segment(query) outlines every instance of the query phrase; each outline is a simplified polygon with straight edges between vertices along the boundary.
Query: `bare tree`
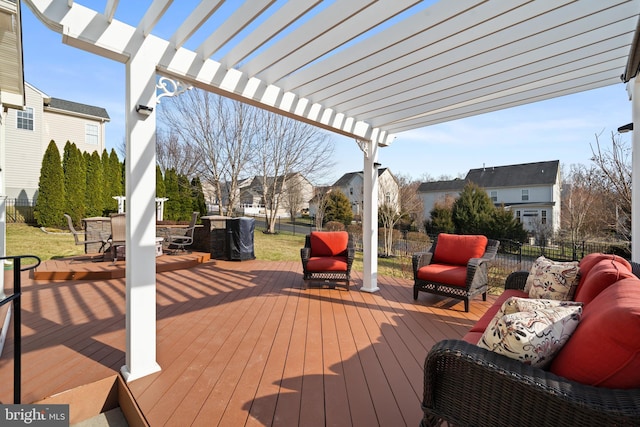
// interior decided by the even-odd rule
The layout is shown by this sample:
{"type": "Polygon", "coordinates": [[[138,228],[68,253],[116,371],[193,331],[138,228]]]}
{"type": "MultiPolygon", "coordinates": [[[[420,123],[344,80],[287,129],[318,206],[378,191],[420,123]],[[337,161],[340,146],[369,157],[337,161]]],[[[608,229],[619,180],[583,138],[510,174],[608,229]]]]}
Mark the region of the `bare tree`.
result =
{"type": "Polygon", "coordinates": [[[288,184],[286,189],[283,189],[282,200],[283,204],[283,208],[286,208],[292,220],[294,220],[297,214],[302,208],[305,202],[309,202],[310,195],[303,187],[305,180],[308,184],[308,181],[299,174],[294,174],[287,179],[288,184]]]}
{"type": "Polygon", "coordinates": [[[597,233],[599,227],[593,219],[601,217],[596,214],[601,198],[601,187],[598,170],[593,166],[589,168],[583,165],[574,165],[570,167],[569,173],[563,179],[564,185],[562,197],[562,229],[569,233],[571,242],[575,244],[587,238],[592,234],[597,233]]]}
{"type": "Polygon", "coordinates": [[[325,211],[327,206],[328,196],[331,190],[331,186],[317,186],[314,190],[314,196],[312,200],[317,205],[315,214],[314,219],[315,217],[315,228],[318,230],[322,230],[323,227],[325,211]]]}
{"type": "MultiPolygon", "coordinates": [[[[379,211],[378,216],[383,228],[384,242],[383,253],[386,257],[392,255],[393,243],[393,233],[394,229],[401,220],[412,217],[417,218],[423,212],[423,204],[417,193],[417,189],[420,184],[418,181],[410,181],[409,177],[399,176],[394,179],[397,185],[397,197],[383,198],[383,202],[379,207],[379,211]]],[[[380,181],[380,188],[383,194],[393,193],[395,189],[391,188],[391,181],[380,181]]]]}
{"type": "Polygon", "coordinates": [[[259,109],[260,119],[260,134],[255,149],[252,153],[254,169],[257,175],[262,181],[262,196],[264,201],[267,225],[267,233],[274,233],[278,210],[281,204],[280,190],[287,188],[289,178],[295,171],[311,180],[317,173],[331,166],[331,158],[333,150],[333,145],[328,134],[319,128],[279,115],[259,109]]]}
{"type": "Polygon", "coordinates": [[[611,149],[602,149],[598,135],[594,136],[596,140],[595,147],[591,146],[593,155],[591,159],[600,174],[601,184],[603,191],[602,195],[606,197],[607,205],[612,211],[605,217],[609,219],[608,227],[623,238],[630,239],[631,233],[631,148],[621,139],[620,135],[611,132],[611,149]]]}
{"type": "Polygon", "coordinates": [[[410,177],[402,175],[397,175],[399,186],[400,205],[402,210],[411,222],[413,224],[418,224],[418,227],[422,227],[424,220],[424,204],[418,193],[418,187],[420,186],[421,182],[417,180],[412,180],[410,177]]]}
{"type": "Polygon", "coordinates": [[[174,169],[177,174],[192,178],[200,173],[202,169],[202,164],[199,149],[191,140],[181,140],[179,135],[174,129],[167,130],[159,130],[157,133],[156,144],[157,162],[163,172],[169,169],[174,169]]]}
{"type": "Polygon", "coordinates": [[[194,167],[198,172],[204,184],[211,186],[220,206],[220,213],[226,212],[223,208],[226,200],[227,212],[231,213],[239,198],[238,184],[240,175],[246,171],[257,128],[256,117],[257,108],[198,89],[194,89],[166,101],[161,109],[162,119],[179,137],[180,147],[192,146],[196,155],[192,158],[193,164],[199,163],[198,167],[194,167]]]}

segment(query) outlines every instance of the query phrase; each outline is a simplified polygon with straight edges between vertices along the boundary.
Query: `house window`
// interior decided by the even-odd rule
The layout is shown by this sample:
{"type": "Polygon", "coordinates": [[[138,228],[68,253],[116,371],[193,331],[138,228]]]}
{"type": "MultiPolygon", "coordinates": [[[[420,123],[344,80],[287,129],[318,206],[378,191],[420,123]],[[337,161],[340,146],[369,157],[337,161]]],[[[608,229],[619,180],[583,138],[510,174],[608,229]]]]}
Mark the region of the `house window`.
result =
{"type": "Polygon", "coordinates": [[[88,144],[97,145],[98,143],[98,126],[93,124],[86,124],[85,127],[85,142],[88,144]]]}
{"type": "Polygon", "coordinates": [[[542,210],[541,213],[541,222],[542,224],[546,224],[547,222],[547,212],[546,210],[542,210]]]}
{"type": "Polygon", "coordinates": [[[392,203],[391,202],[391,196],[390,192],[387,192],[385,195],[385,202],[388,204],[392,203]]]}
{"type": "Polygon", "coordinates": [[[492,202],[495,203],[497,202],[497,191],[491,191],[490,193],[490,197],[492,202]]]}
{"type": "Polygon", "coordinates": [[[350,187],[350,195],[353,195],[353,187],[350,187]]]}
{"type": "Polygon", "coordinates": [[[523,189],[522,192],[522,201],[528,201],[529,199],[529,194],[528,189],[523,189]]]}
{"type": "Polygon", "coordinates": [[[33,108],[27,107],[24,111],[20,110],[17,111],[17,129],[31,130],[31,132],[34,128],[34,113],[33,108]]]}
{"type": "Polygon", "coordinates": [[[521,223],[521,212],[522,211],[518,210],[516,212],[516,221],[519,223],[521,223]]]}

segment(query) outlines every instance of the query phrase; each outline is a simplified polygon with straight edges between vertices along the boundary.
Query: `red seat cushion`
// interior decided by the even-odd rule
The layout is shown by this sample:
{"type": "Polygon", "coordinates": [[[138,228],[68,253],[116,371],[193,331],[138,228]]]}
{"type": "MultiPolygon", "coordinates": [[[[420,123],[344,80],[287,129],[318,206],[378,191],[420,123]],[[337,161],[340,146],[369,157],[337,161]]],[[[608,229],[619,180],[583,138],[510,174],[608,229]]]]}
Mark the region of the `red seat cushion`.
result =
{"type": "Polygon", "coordinates": [[[482,257],[486,249],[488,241],[487,237],[480,235],[459,235],[442,233],[438,235],[434,256],[434,263],[445,264],[462,265],[467,266],[469,259],[482,257]]]}
{"type": "Polygon", "coordinates": [[[418,279],[434,282],[463,287],[466,285],[466,280],[467,270],[466,266],[451,265],[445,264],[429,264],[418,269],[417,275],[418,279]]]}
{"type": "Polygon", "coordinates": [[[349,234],[345,231],[325,232],[310,232],[311,257],[334,256],[342,254],[347,250],[349,234]]]}
{"type": "Polygon", "coordinates": [[[311,257],[307,263],[307,271],[314,272],[322,272],[329,271],[342,272],[346,272],[347,268],[347,263],[345,257],[311,257]]]}
{"type": "Polygon", "coordinates": [[[591,268],[578,288],[575,295],[574,300],[588,305],[595,297],[605,289],[614,283],[624,278],[634,277],[633,273],[623,264],[613,259],[602,259],[591,268]]]}
{"type": "Polygon", "coordinates": [[[577,382],[600,387],[627,389],[640,387],[640,280],[634,277],[620,280],[605,289],[587,305],[584,306],[582,320],[569,340],[556,356],[550,367],[551,372],[577,382]]]}
{"type": "Polygon", "coordinates": [[[507,289],[500,295],[492,305],[478,321],[474,325],[470,330],[470,332],[478,332],[483,333],[488,325],[506,300],[511,297],[515,297],[528,298],[528,293],[520,290],[512,289],[507,289]]]}

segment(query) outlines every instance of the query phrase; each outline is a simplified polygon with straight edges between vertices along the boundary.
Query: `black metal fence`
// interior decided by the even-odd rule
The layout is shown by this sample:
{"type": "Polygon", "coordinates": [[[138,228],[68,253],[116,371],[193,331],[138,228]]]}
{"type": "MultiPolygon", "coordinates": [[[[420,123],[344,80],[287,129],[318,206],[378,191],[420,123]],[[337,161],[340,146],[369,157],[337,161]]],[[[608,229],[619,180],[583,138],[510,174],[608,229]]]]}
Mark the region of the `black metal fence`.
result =
{"type": "Polygon", "coordinates": [[[34,215],[35,200],[30,199],[26,199],[6,198],[6,223],[21,223],[34,224],[36,223],[34,215]]]}
{"type": "MultiPolygon", "coordinates": [[[[509,273],[520,270],[530,270],[531,266],[536,259],[541,256],[558,261],[578,261],[588,254],[597,252],[617,254],[630,260],[630,244],[626,242],[589,242],[585,241],[576,243],[560,240],[548,241],[541,245],[532,242],[522,243],[510,240],[501,240],[500,247],[495,260],[492,264],[491,273],[493,279],[491,284],[498,287],[504,284],[504,280],[509,273]]],[[[394,240],[392,253],[383,262],[387,264],[393,264],[400,268],[410,274],[411,266],[410,256],[414,253],[429,250],[435,236],[414,235],[413,238],[405,236],[394,240]]],[[[361,236],[355,236],[356,249],[362,250],[362,241],[361,236]]],[[[383,255],[383,237],[379,236],[379,253],[383,255]]]]}

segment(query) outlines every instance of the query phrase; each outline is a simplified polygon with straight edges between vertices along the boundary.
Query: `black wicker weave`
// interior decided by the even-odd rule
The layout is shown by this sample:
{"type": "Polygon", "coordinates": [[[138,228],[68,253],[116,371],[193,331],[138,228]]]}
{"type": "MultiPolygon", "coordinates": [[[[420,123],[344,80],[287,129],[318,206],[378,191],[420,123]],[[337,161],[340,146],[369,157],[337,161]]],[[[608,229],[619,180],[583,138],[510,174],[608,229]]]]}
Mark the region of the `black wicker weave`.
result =
{"type": "Polygon", "coordinates": [[[413,295],[415,300],[417,299],[420,291],[431,293],[464,300],[465,313],[469,311],[469,300],[480,293],[485,302],[488,282],[488,271],[491,261],[495,258],[500,242],[489,238],[485,252],[481,258],[474,258],[470,259],[467,265],[467,273],[466,282],[464,287],[443,283],[422,280],[418,278],[418,272],[419,268],[431,264],[437,243],[437,237],[428,252],[417,253],[412,256],[414,282],[413,295]]]}
{"type": "MultiPolygon", "coordinates": [[[[588,386],[560,377],[542,369],[533,367],[460,340],[446,340],[438,343],[430,350],[425,362],[424,373],[423,426],[435,426],[447,421],[450,425],[487,427],[510,426],[640,426],[640,389],[617,390],[588,386]]],[[[506,279],[506,289],[523,289],[528,272],[515,272],[506,279]]]]}
{"type": "Polygon", "coordinates": [[[347,292],[350,288],[350,275],[353,262],[355,255],[355,250],[352,236],[349,232],[348,244],[346,249],[342,255],[345,259],[347,266],[346,271],[309,271],[307,267],[308,262],[311,256],[311,250],[310,235],[306,235],[305,242],[305,247],[301,249],[300,254],[303,267],[303,283],[305,290],[310,282],[337,283],[343,282],[345,284],[347,292]]]}

